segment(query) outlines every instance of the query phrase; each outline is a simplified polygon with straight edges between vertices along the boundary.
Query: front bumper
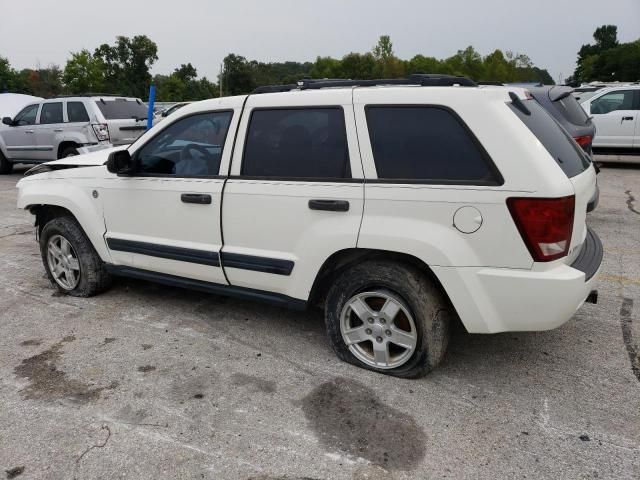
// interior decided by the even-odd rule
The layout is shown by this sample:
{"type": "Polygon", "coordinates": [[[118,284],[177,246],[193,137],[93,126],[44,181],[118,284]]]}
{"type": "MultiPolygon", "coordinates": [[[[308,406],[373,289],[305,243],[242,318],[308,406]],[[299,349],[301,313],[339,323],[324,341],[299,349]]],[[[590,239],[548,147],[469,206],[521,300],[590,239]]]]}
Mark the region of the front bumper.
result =
{"type": "Polygon", "coordinates": [[[509,331],[541,331],[556,328],[568,321],[582,305],[595,286],[595,277],[601,265],[603,254],[602,244],[596,233],[589,228],[580,253],[572,265],[558,263],[544,271],[521,270],[500,268],[475,268],[433,267],[434,272],[442,283],[467,330],[471,333],[495,333],[509,331]]]}

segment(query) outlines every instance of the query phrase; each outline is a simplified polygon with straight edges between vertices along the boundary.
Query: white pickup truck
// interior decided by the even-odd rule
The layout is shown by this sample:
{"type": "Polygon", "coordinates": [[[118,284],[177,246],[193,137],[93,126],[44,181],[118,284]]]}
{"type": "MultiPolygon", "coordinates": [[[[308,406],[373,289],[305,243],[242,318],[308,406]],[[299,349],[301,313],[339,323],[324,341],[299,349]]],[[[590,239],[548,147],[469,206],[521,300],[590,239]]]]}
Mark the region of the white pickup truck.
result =
{"type": "Polygon", "coordinates": [[[298,85],[258,89],[254,94],[209,100],[187,105],[127,147],[60,160],[34,167],[19,183],[18,206],[35,214],[44,266],[53,284],[67,295],[90,296],[107,288],[113,276],[127,276],[208,292],[249,298],[301,309],[312,303],[323,307],[330,342],[339,357],[361,367],[402,377],[422,376],[440,363],[447,346],[450,321],[458,317],[470,333],[549,330],[566,322],[591,294],[602,257],[602,244],[586,223],[586,213],[597,204],[596,175],[591,162],[578,145],[522,88],[482,88],[465,79],[439,76],[418,76],[405,80],[363,81],[303,81],[298,85]]]}

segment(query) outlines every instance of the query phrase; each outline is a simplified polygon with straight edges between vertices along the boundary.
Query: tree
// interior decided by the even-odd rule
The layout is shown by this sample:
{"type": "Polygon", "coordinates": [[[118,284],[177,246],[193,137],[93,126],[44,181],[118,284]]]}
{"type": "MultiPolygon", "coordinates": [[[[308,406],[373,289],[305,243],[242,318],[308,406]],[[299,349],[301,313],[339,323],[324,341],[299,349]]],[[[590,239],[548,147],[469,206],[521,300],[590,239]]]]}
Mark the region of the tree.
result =
{"type": "Polygon", "coordinates": [[[613,25],[603,25],[595,30],[593,37],[595,39],[597,48],[599,53],[604,51],[615,47],[619,45],[617,38],[617,26],[613,25]]]}
{"type": "Polygon", "coordinates": [[[152,78],[150,73],[150,69],[157,59],[157,45],[145,35],[139,35],[132,38],[118,36],[114,45],[103,44],[95,49],[94,56],[100,59],[105,67],[105,85],[115,93],[146,98],[152,78]]]}
{"type": "Polygon", "coordinates": [[[379,37],[377,45],[373,48],[372,53],[377,65],[375,72],[376,76],[380,78],[399,78],[405,76],[405,70],[404,65],[394,54],[393,49],[393,45],[388,35],[383,35],[379,37]]]}
{"type": "Polygon", "coordinates": [[[233,54],[228,54],[223,61],[223,71],[221,80],[224,93],[228,95],[236,95],[248,93],[257,87],[252,74],[252,70],[245,57],[233,54]]]}
{"type": "Polygon", "coordinates": [[[619,45],[617,38],[617,26],[613,25],[602,25],[595,30],[593,36],[595,44],[590,44],[582,45],[578,53],[577,65],[573,77],[574,82],[578,83],[589,81],[596,79],[605,80],[610,80],[610,77],[613,72],[605,66],[607,64],[606,59],[599,61],[605,51],[609,56],[609,51],[618,47],[619,45]],[[596,64],[600,64],[600,68],[596,68],[596,64]]]}
{"type": "Polygon", "coordinates": [[[68,60],[64,69],[63,78],[66,91],[71,94],[79,94],[92,92],[95,93],[103,92],[105,88],[105,66],[102,58],[92,55],[88,50],[84,49],[79,52],[73,53],[70,59],[68,60]]]}

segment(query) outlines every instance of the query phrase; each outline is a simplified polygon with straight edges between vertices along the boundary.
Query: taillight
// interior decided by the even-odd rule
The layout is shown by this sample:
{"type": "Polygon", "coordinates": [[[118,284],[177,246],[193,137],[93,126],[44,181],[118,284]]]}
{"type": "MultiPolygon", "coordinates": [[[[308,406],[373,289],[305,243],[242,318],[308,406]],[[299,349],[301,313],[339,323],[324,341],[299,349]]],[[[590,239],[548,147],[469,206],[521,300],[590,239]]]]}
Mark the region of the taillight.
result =
{"type": "Polygon", "coordinates": [[[99,141],[108,141],[110,137],[109,136],[108,124],[91,124],[92,127],[96,136],[99,141]]]}
{"type": "Polygon", "coordinates": [[[587,135],[586,136],[582,136],[574,137],[574,139],[581,147],[585,149],[589,147],[592,143],[593,136],[587,135]]]}
{"type": "Polygon", "coordinates": [[[535,262],[544,262],[554,260],[566,256],[570,247],[574,219],[575,197],[571,196],[559,198],[529,198],[523,197],[507,199],[507,205],[522,238],[535,262]]]}

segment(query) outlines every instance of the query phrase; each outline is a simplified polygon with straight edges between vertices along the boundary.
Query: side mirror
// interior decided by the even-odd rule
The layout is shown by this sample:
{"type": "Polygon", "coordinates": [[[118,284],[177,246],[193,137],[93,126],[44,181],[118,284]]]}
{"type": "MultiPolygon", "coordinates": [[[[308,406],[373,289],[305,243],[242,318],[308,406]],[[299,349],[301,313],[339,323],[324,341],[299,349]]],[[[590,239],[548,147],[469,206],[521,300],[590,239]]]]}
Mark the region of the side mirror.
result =
{"type": "Polygon", "coordinates": [[[107,170],[112,173],[125,175],[133,173],[134,168],[129,151],[125,149],[126,150],[121,150],[110,153],[106,163],[107,170]]]}
{"type": "Polygon", "coordinates": [[[13,122],[12,118],[8,117],[3,117],[2,119],[2,123],[9,126],[13,126],[13,122]]]}

